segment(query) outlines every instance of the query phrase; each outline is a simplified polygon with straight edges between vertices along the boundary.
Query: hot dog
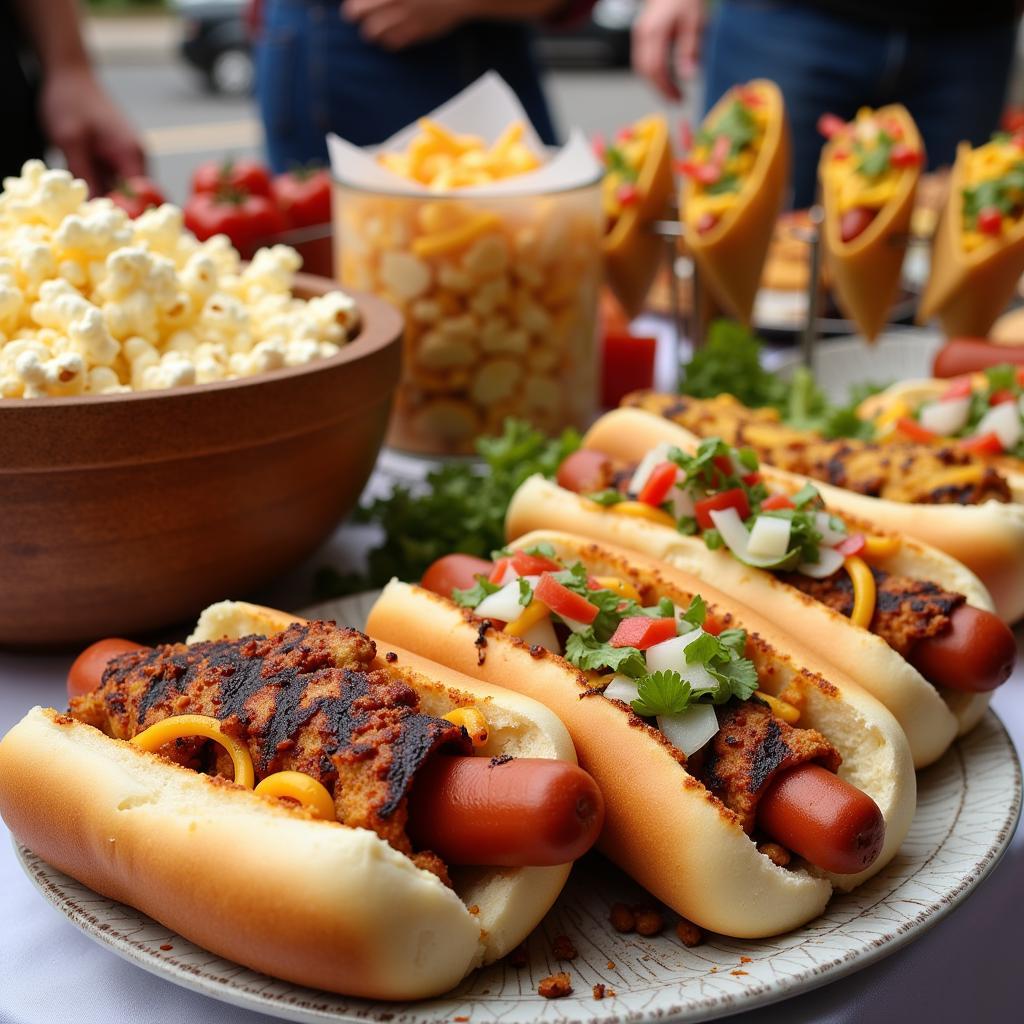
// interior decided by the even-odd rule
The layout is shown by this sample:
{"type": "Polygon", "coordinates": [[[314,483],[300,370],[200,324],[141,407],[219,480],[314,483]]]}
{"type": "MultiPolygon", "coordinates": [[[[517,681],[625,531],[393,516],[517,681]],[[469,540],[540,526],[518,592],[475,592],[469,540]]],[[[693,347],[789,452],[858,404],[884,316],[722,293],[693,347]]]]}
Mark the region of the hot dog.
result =
{"type": "Polygon", "coordinates": [[[595,841],[603,819],[603,800],[592,779],[577,767],[569,736],[551,712],[529,700],[482,685],[395,647],[379,651],[369,637],[328,623],[306,623],[270,610],[224,603],[205,612],[189,645],[123,650],[126,642],[94,646],[73,665],[70,715],[35,708],[0,741],[0,812],[16,837],[54,865],[104,894],[131,904],[214,952],[292,982],[382,999],[415,998],[445,991],[476,966],[505,954],[537,924],[562,887],[571,863],[595,841]]]}
{"type": "MultiPolygon", "coordinates": [[[[669,457],[672,444],[693,445],[685,433],[666,421],[629,408],[604,416],[587,435],[584,444],[611,457],[609,482],[626,490],[630,498],[613,488],[582,497],[537,477],[527,481],[512,499],[506,522],[511,537],[553,524],[599,539],[617,542],[707,579],[732,597],[758,609],[780,627],[796,635],[825,662],[841,668],[890,709],[906,732],[918,768],[937,760],[956,736],[972,728],[984,712],[992,689],[1008,679],[1017,654],[1012,632],[993,614],[990,596],[970,571],[947,556],[909,538],[881,533],[868,523],[824,503],[815,487],[757,462],[752,452],[741,453],[712,438],[669,457]],[[677,469],[665,494],[644,495],[640,477],[665,460],[677,469]],[[617,461],[630,452],[631,462],[617,461]]],[[[562,479],[575,475],[570,465],[562,479]]]]}
{"type": "Polygon", "coordinates": [[[821,662],[765,619],[696,578],[620,549],[551,530],[522,536],[483,574],[462,555],[445,556],[427,575],[443,592],[391,581],[369,614],[368,625],[384,638],[402,632],[409,647],[458,669],[542,700],[563,719],[573,736],[582,766],[594,776],[606,797],[606,824],[598,847],[668,905],[706,928],[738,936],[770,935],[795,926],[820,913],[833,886],[848,890],[881,868],[897,851],[913,812],[915,786],[909,745],[890,712],[839,672],[818,673],[821,662]],[[757,850],[761,839],[783,844],[814,868],[783,871],[757,850]]]}
{"type": "MultiPolygon", "coordinates": [[[[1011,624],[1024,616],[1024,505],[1015,500],[1013,487],[999,468],[959,444],[934,445],[903,440],[897,445],[848,439],[828,440],[813,432],[793,429],[781,423],[775,409],[747,409],[728,394],[707,400],[643,391],[627,397],[622,404],[631,407],[602,418],[601,436],[632,430],[637,438],[649,435],[693,450],[701,437],[719,436],[729,443],[752,448],[757,453],[767,476],[799,485],[811,479],[830,507],[932,546],[955,558],[979,577],[993,599],[999,616],[1011,624]],[[663,436],[632,410],[644,410],[680,427],[663,436]]],[[[637,447],[623,437],[625,458],[637,447]]]]}

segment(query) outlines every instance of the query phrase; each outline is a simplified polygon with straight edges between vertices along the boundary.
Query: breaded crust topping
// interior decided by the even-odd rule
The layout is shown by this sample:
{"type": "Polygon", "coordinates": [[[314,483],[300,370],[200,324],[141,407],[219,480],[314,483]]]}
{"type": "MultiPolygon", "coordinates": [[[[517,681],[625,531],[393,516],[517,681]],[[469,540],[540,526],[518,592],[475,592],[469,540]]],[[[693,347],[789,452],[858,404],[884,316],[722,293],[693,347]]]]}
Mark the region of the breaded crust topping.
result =
{"type": "MultiPolygon", "coordinates": [[[[338,821],[347,825],[371,829],[404,854],[412,851],[405,833],[407,796],[416,771],[435,750],[447,745],[457,752],[472,752],[467,737],[459,725],[419,712],[419,697],[413,688],[384,669],[372,669],[376,651],[373,641],[358,631],[323,621],[292,625],[276,636],[169,645],[123,655],[111,661],[96,692],[71,699],[70,714],[116,738],[129,739],[161,719],[180,714],[204,714],[220,719],[224,731],[247,743],[258,780],[279,770],[298,770],[322,782],[334,796],[338,821]]],[[[160,753],[188,767],[230,777],[230,761],[218,745],[197,737],[168,743],[160,753]]]]}

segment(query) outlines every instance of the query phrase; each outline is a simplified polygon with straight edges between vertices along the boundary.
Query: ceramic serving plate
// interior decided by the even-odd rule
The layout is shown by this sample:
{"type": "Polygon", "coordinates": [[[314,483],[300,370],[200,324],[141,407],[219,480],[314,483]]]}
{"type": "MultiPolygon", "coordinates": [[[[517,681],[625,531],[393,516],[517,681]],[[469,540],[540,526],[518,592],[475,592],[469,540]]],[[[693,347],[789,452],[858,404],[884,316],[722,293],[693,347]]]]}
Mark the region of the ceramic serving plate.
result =
{"type": "MultiPolygon", "coordinates": [[[[972,734],[957,743],[939,763],[919,775],[919,809],[901,852],[883,872],[851,894],[834,898],[824,915],[804,928],[766,941],[733,940],[710,935],[704,944],[689,950],[676,938],[670,913],[664,934],[651,938],[615,932],[608,921],[613,903],[650,904],[650,898],[600,856],[591,855],[578,864],[565,891],[527,944],[527,964],[518,968],[504,962],[477,972],[445,997],[415,1003],[385,1004],[337,996],[281,982],[206,952],[135,910],[101,896],[54,869],[22,847],[17,851],[24,869],[45,898],[88,935],[144,969],[213,998],[294,1021],[388,1022],[392,1024],[438,1024],[455,1020],[483,1024],[606,1024],[704,1020],[767,1004],[828,983],[877,961],[915,939],[956,907],[991,872],[1010,841],[1021,807],[1021,771],[1013,747],[998,718],[991,711],[972,734]],[[557,970],[568,970],[574,990],[569,997],[548,1001],[537,995],[538,981],[557,970]],[[554,938],[568,935],[579,954],[571,963],[555,962],[551,951],[554,938]],[[606,986],[604,999],[594,997],[594,985],[606,986]]],[[[308,615],[361,625],[375,593],[331,602],[306,611],[308,615]]]]}

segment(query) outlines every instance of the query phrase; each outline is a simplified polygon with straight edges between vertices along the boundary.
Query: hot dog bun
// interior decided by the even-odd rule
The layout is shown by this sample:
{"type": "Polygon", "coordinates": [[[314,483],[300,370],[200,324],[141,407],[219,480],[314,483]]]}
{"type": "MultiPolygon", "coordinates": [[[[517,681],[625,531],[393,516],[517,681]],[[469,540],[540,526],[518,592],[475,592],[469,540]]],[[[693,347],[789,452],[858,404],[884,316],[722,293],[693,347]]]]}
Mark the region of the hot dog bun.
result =
{"type": "MultiPolygon", "coordinates": [[[[881,638],[852,624],[844,616],[776,578],[773,574],[744,565],[725,550],[710,551],[702,540],[646,520],[617,515],[536,475],[527,480],[514,495],[506,519],[507,536],[514,538],[534,530],[554,527],[631,549],[709,581],[731,597],[763,612],[766,618],[801,638],[803,646],[816,653],[818,670],[828,675],[825,665],[840,669],[890,709],[908,736],[916,768],[937,761],[955,738],[976,726],[987,706],[990,695],[938,690],[881,638]]],[[[634,410],[619,410],[601,419],[584,443],[617,457],[636,458],[662,440],[688,447],[682,428],[634,410]],[[637,435],[607,429],[612,416],[620,424],[628,411],[637,428],[637,435]]],[[[941,553],[907,537],[896,555],[877,564],[890,571],[935,581],[947,589],[964,594],[971,605],[991,611],[992,602],[984,588],[968,569],[941,553]]],[[[763,467],[764,479],[790,490],[792,475],[763,467]]]]}
{"type": "MultiPolygon", "coordinates": [[[[817,488],[828,507],[877,525],[881,529],[912,539],[933,550],[928,560],[935,558],[935,551],[946,554],[969,571],[962,586],[954,586],[952,581],[961,571],[944,559],[944,573],[951,574],[947,587],[967,594],[969,602],[980,607],[993,608],[1005,622],[1012,623],[1024,617],[1024,504],[989,501],[979,505],[905,503],[864,495],[762,463],[761,472],[766,480],[787,490],[809,482],[817,488]]],[[[678,424],[642,409],[620,408],[603,415],[587,434],[583,444],[622,458],[637,458],[657,443],[667,442],[693,452],[701,439],[678,424]]]]}
{"type": "MultiPolygon", "coordinates": [[[[540,921],[564,885],[571,866],[493,869],[451,868],[454,891],[368,830],[318,821],[231,784],[189,771],[54,711],[36,707],[0,741],[0,813],[15,837],[51,864],[104,895],[132,905],[206,949],[257,970],[299,984],[376,999],[421,999],[447,991],[476,967],[503,956],[521,942],[540,921]]],[[[483,756],[511,755],[576,761],[568,732],[549,709],[517,694],[502,692],[391,646],[378,649],[378,661],[414,685],[427,712],[439,714],[468,703],[483,709],[490,729],[483,756]],[[396,663],[384,663],[385,649],[397,652],[396,663]]],[[[196,640],[275,632],[299,618],[259,607],[225,602],[203,613],[196,640]]]]}
{"type": "Polygon", "coordinates": [[[839,749],[844,759],[840,774],[875,799],[887,822],[884,851],[867,872],[843,876],[779,868],[758,851],[731,814],[679,765],[679,755],[663,736],[615,703],[596,697],[580,700],[587,689],[586,677],[558,656],[527,647],[520,639],[492,630],[487,633],[482,662],[477,663],[477,627],[470,614],[445,598],[416,586],[391,581],[370,613],[368,622],[381,637],[401,635],[409,646],[464,672],[544,701],[569,727],[583,766],[597,779],[607,801],[605,827],[598,848],[673,909],[706,928],[739,937],[763,937],[795,928],[821,913],[834,887],[846,892],[883,867],[897,851],[912,818],[917,793],[908,743],[895,720],[879,703],[837,673],[827,679],[804,666],[804,652],[789,637],[750,610],[690,576],[618,548],[553,531],[537,531],[519,539],[513,547],[549,542],[567,562],[583,561],[592,574],[609,574],[655,586],[658,594],[685,604],[699,590],[712,611],[730,611],[733,625],[749,629],[759,665],[771,668],[761,676],[764,688],[773,694],[794,685],[806,698],[802,723],[821,730],[839,749]]]}

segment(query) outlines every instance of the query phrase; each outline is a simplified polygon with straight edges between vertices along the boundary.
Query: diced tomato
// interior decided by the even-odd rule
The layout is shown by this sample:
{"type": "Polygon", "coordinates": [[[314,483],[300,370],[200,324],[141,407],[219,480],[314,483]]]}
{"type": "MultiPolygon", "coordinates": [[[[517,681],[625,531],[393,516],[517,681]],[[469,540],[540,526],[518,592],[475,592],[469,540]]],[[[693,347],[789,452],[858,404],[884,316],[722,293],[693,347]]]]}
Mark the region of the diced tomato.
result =
{"type": "Polygon", "coordinates": [[[679,129],[679,135],[681,148],[684,153],[689,151],[692,147],[694,139],[694,135],[691,123],[688,119],[684,119],[680,122],[679,129]]]}
{"type": "Polygon", "coordinates": [[[717,636],[724,630],[725,625],[710,618],[707,618],[701,628],[707,633],[717,636]]]}
{"type": "Polygon", "coordinates": [[[989,432],[985,434],[963,439],[960,443],[963,450],[980,455],[998,455],[1004,451],[1003,445],[998,435],[994,432],[989,432]]]}
{"type": "Polygon", "coordinates": [[[1002,213],[998,208],[992,207],[982,208],[977,215],[977,228],[981,233],[993,236],[997,236],[1001,234],[1002,228],[1002,213]]]}
{"type": "Polygon", "coordinates": [[[638,501],[657,507],[661,505],[667,498],[677,478],[678,468],[674,463],[666,461],[657,465],[650,474],[646,482],[638,495],[638,501]]]}
{"type": "Polygon", "coordinates": [[[626,126],[618,130],[616,137],[617,141],[624,142],[632,140],[635,136],[635,129],[631,126],[626,126]]]}
{"type": "Polygon", "coordinates": [[[704,234],[710,231],[718,224],[720,219],[719,215],[710,211],[706,211],[701,214],[696,223],[696,230],[698,234],[704,234]]]}
{"type": "Polygon", "coordinates": [[[767,511],[783,509],[792,509],[796,507],[794,503],[786,494],[777,493],[771,495],[761,503],[761,509],[767,511]]]}
{"type": "Polygon", "coordinates": [[[591,141],[592,149],[598,160],[604,161],[607,148],[607,143],[604,135],[598,132],[591,141]]]}
{"type": "Polygon", "coordinates": [[[1024,129],[1020,129],[1013,133],[1011,140],[1011,142],[1017,149],[1024,149],[1024,129]]]}
{"type": "Polygon", "coordinates": [[[920,150],[912,147],[904,143],[898,143],[891,148],[890,155],[890,162],[894,168],[906,168],[918,166],[921,162],[922,158],[922,154],[920,150]]]}
{"type": "MultiPolygon", "coordinates": [[[[893,140],[898,140],[903,138],[904,132],[903,126],[897,118],[893,117],[885,118],[883,129],[893,140]]],[[[894,154],[898,147],[893,147],[894,154]]]]}
{"type": "Polygon", "coordinates": [[[534,597],[549,608],[554,614],[588,625],[593,622],[598,613],[598,608],[582,597],[556,581],[550,574],[544,573],[534,590],[534,597]]]}
{"type": "Polygon", "coordinates": [[[501,557],[495,564],[493,569],[488,578],[488,583],[497,584],[501,582],[511,561],[510,557],[501,557]]]}
{"type": "Polygon", "coordinates": [[[840,542],[835,545],[835,549],[841,553],[844,557],[849,557],[857,555],[864,550],[866,544],[866,540],[863,534],[857,533],[850,535],[840,542]]]}
{"type": "Polygon", "coordinates": [[[454,589],[468,589],[475,585],[477,576],[482,575],[488,577],[493,567],[491,562],[466,554],[455,553],[443,556],[434,562],[424,573],[421,583],[423,588],[449,598],[454,589]]]}
{"type": "Polygon", "coordinates": [[[695,503],[695,515],[698,525],[704,529],[714,528],[714,523],[709,514],[713,511],[720,511],[730,508],[735,508],[742,519],[746,519],[750,514],[749,503],[746,494],[742,488],[733,488],[701,500],[695,503]]]}
{"type": "Polygon", "coordinates": [[[676,620],[672,618],[655,619],[642,615],[625,618],[619,624],[609,642],[612,647],[631,647],[643,650],[669,639],[677,635],[676,620]]]}
{"type": "Polygon", "coordinates": [[[711,161],[720,170],[722,169],[729,156],[732,144],[730,138],[725,135],[719,135],[713,142],[711,154],[711,161]]]}
{"type": "Polygon", "coordinates": [[[989,399],[990,406],[994,406],[1014,402],[1016,397],[1013,392],[1007,389],[1001,389],[992,393],[989,399]]]}
{"type": "Polygon", "coordinates": [[[714,465],[722,474],[729,475],[734,474],[735,468],[732,459],[727,455],[716,455],[712,460],[714,465]]]}
{"type": "Polygon", "coordinates": [[[761,481],[761,474],[755,471],[746,474],[742,476],[742,482],[747,486],[752,487],[761,481]]]}
{"type": "Polygon", "coordinates": [[[963,398],[971,396],[972,390],[972,382],[970,377],[960,377],[952,380],[947,388],[940,397],[941,401],[963,398]]]}
{"type": "Polygon", "coordinates": [[[738,85],[736,89],[737,98],[746,105],[752,107],[759,107],[764,105],[764,100],[760,93],[753,87],[749,85],[738,85]]]}
{"type": "Polygon", "coordinates": [[[1017,381],[1018,385],[1024,388],[1024,367],[1022,367],[1017,369],[1016,373],[1017,377],[1017,381]]]}
{"type": "Polygon", "coordinates": [[[900,417],[897,421],[897,428],[899,432],[912,441],[926,443],[937,440],[938,435],[924,427],[911,417],[900,417]]]}
{"type": "Polygon", "coordinates": [[[699,163],[691,159],[681,161],[677,164],[678,170],[683,174],[703,184],[712,184],[718,181],[721,176],[721,169],[712,163],[699,163]]]}
{"type": "Polygon", "coordinates": [[[846,128],[846,122],[841,118],[831,113],[825,113],[818,118],[817,125],[817,129],[819,133],[827,139],[831,139],[846,128]]]}
{"type": "Polygon", "coordinates": [[[850,155],[850,150],[843,147],[837,147],[832,154],[832,159],[839,161],[844,161],[848,159],[850,155]]]}
{"type": "Polygon", "coordinates": [[[539,575],[545,572],[557,572],[562,568],[557,562],[544,556],[532,554],[517,550],[511,557],[511,563],[516,572],[523,576],[530,575],[539,575]]]}
{"type": "Polygon", "coordinates": [[[640,200],[640,192],[636,185],[630,182],[626,182],[619,186],[616,192],[616,198],[621,206],[626,207],[635,205],[640,200]]]}

